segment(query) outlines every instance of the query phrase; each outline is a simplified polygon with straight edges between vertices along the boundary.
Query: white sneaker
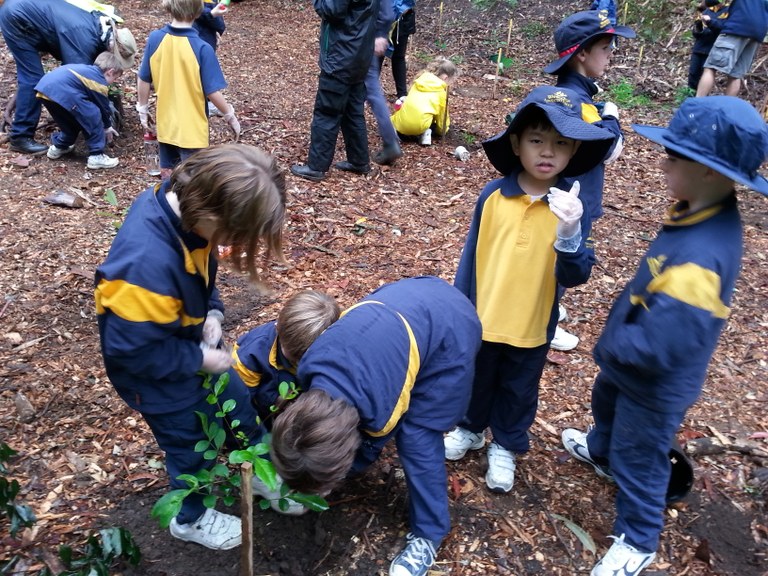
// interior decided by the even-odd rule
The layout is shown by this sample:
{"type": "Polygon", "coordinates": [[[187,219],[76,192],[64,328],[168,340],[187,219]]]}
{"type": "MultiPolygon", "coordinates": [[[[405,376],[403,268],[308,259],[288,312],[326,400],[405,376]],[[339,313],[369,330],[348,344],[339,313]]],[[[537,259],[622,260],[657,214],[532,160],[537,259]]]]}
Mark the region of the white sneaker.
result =
{"type": "Polygon", "coordinates": [[[48,158],[53,160],[58,159],[65,155],[71,153],[76,146],[72,145],[65,148],[60,148],[53,144],[49,146],[46,154],[48,158]]]}
{"type": "Polygon", "coordinates": [[[295,516],[302,515],[308,511],[306,507],[299,503],[292,500],[289,496],[283,497],[281,494],[281,489],[283,485],[283,479],[277,474],[276,481],[276,489],[271,491],[268,487],[258,476],[254,475],[252,479],[252,488],[254,493],[269,501],[271,508],[275,511],[285,515],[293,515],[295,516]]]}
{"type": "Polygon", "coordinates": [[[88,169],[107,169],[116,167],[119,163],[118,158],[114,158],[102,153],[98,155],[92,155],[88,157],[87,166],[88,169]]]}
{"type": "Polygon", "coordinates": [[[594,567],[591,572],[591,576],[636,576],[653,561],[655,557],[655,553],[645,553],[641,552],[632,546],[624,542],[624,533],[619,537],[611,536],[615,541],[607,553],[594,567]]]}
{"type": "Polygon", "coordinates": [[[561,322],[567,321],[569,317],[567,311],[564,306],[561,303],[559,306],[559,314],[558,321],[561,322]]]}
{"type": "Polygon", "coordinates": [[[420,140],[419,141],[421,145],[426,146],[430,146],[432,142],[431,138],[432,132],[432,130],[428,128],[428,129],[423,132],[420,136],[420,140]]]}
{"type": "Polygon", "coordinates": [[[485,438],[484,433],[474,433],[460,427],[456,427],[445,436],[444,441],[446,459],[451,460],[458,460],[464,457],[468,450],[478,450],[484,447],[485,443],[485,438]]]}
{"type": "Polygon", "coordinates": [[[564,447],[569,453],[574,458],[590,465],[593,467],[597,475],[613,483],[614,478],[608,465],[600,464],[594,460],[589,451],[587,441],[587,433],[573,428],[566,428],[561,434],[561,439],[564,447]]]}
{"type": "Polygon", "coordinates": [[[214,550],[225,550],[233,548],[241,544],[242,538],[242,530],[241,519],[235,516],[222,513],[210,508],[204,512],[202,516],[192,523],[184,524],[177,523],[176,518],[171,519],[170,530],[171,535],[183,541],[197,543],[214,550]]]}
{"type": "Polygon", "coordinates": [[[579,343],[579,338],[576,336],[557,326],[554,337],[550,344],[550,348],[559,351],[568,351],[574,349],[579,343]]]}
{"type": "Polygon", "coordinates": [[[516,467],[515,454],[510,451],[505,449],[495,442],[491,442],[489,446],[487,455],[488,459],[488,470],[485,478],[487,487],[494,492],[505,493],[511,491],[514,483],[514,476],[516,467]]]}

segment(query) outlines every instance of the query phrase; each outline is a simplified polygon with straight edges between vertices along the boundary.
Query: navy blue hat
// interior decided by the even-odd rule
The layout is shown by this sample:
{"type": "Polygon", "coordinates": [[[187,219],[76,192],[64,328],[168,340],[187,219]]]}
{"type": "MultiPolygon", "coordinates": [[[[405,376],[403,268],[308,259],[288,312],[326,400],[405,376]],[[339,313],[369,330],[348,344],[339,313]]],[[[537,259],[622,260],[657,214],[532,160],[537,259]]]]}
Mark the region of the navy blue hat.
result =
{"type": "Polygon", "coordinates": [[[618,25],[612,25],[605,12],[590,10],[575,13],[563,20],[554,33],[555,46],[559,58],[544,67],[544,72],[551,74],[557,74],[570,58],[575,54],[590,40],[599,35],[613,35],[628,38],[633,38],[637,35],[630,27],[618,25]]]}
{"type": "Polygon", "coordinates": [[[557,131],[563,136],[582,142],[565,169],[561,172],[561,176],[576,176],[587,172],[603,161],[614,141],[613,133],[582,120],[579,95],[567,88],[550,86],[541,86],[533,89],[519,106],[507,129],[482,143],[487,156],[494,167],[505,176],[520,168],[520,158],[513,152],[510,135],[521,131],[521,126],[525,126],[527,117],[536,109],[542,110],[557,131]]]}
{"type": "Polygon", "coordinates": [[[753,106],[740,98],[729,96],[709,96],[686,99],[672,118],[667,128],[632,124],[633,130],[644,137],[692,160],[709,167],[721,174],[762,194],[768,195],[768,181],[756,171],[768,157],[768,125],[753,106]]]}

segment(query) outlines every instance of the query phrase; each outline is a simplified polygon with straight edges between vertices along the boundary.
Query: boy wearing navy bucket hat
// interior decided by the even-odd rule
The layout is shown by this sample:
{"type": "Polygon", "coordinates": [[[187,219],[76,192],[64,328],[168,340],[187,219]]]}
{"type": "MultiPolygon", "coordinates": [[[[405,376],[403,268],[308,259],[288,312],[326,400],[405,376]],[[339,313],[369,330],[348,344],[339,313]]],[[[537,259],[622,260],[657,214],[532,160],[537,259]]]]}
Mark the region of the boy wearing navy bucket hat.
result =
{"type": "MultiPolygon", "coordinates": [[[[615,138],[614,145],[603,160],[585,174],[577,175],[583,190],[583,198],[587,200],[591,209],[592,224],[603,215],[602,204],[605,166],[618,158],[623,148],[623,134],[619,121],[619,109],[613,102],[606,102],[600,111],[593,100],[600,90],[594,79],[603,77],[610,62],[617,37],[634,38],[636,33],[629,27],[615,25],[615,12],[613,21],[606,10],[590,10],[575,13],[565,18],[555,31],[554,38],[558,58],[544,68],[544,72],[558,76],[556,86],[573,90],[577,95],[583,119],[611,132],[615,138]]],[[[551,345],[553,349],[566,351],[575,348],[579,341],[578,337],[558,327],[551,345]]],[[[565,309],[561,308],[562,320],[567,316],[565,309]]]]}
{"type": "Polygon", "coordinates": [[[636,576],[654,560],[664,522],[663,513],[670,485],[670,447],[686,413],[702,391],[709,362],[726,321],[742,255],[742,228],[734,187],[735,182],[768,196],[768,181],[756,172],[768,156],[768,126],[750,104],[732,96],[713,96],[685,100],[667,128],[633,125],[634,131],[667,149],[662,165],[669,196],[675,200],[658,235],[643,258],[635,276],[615,302],[593,353],[600,372],[593,386],[591,404],[595,426],[587,433],[568,428],[561,433],[564,446],[573,457],[591,465],[599,475],[615,480],[617,487],[614,544],[592,570],[592,576],[636,576]]]}
{"type": "Polygon", "coordinates": [[[580,201],[578,182],[566,188],[564,177],[582,174],[601,161],[614,140],[611,133],[583,121],[576,94],[568,90],[545,86],[535,88],[521,104],[506,131],[482,143],[489,160],[503,176],[488,183],[479,197],[454,283],[476,306],[483,328],[483,341],[478,356],[469,408],[460,424],[445,437],[446,459],[459,460],[468,450],[484,448],[486,427],[492,430],[493,440],[488,449],[487,487],[494,492],[509,492],[513,487],[517,455],[529,451],[528,431],[535,418],[538,401],[538,386],[558,318],[558,284],[570,287],[587,282],[595,259],[590,240],[590,209],[580,201]]]}

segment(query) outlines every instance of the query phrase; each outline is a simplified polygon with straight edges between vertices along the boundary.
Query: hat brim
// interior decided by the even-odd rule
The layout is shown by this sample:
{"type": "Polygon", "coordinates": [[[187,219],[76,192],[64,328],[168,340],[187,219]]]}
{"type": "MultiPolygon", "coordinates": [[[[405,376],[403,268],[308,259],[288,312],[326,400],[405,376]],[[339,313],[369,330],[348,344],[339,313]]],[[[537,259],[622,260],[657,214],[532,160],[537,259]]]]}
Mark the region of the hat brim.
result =
{"type": "Polygon", "coordinates": [[[137,45],[134,37],[130,30],[126,28],[118,28],[114,27],[114,42],[111,50],[123,69],[129,69],[134,66],[137,49],[137,45]],[[125,56],[120,49],[121,45],[126,51],[130,52],[130,56],[125,56]]]}
{"type": "Polygon", "coordinates": [[[612,133],[565,112],[560,106],[543,104],[534,102],[527,105],[517,113],[505,131],[483,142],[483,147],[490,162],[500,173],[507,176],[521,167],[520,157],[513,153],[510,134],[519,132],[518,128],[535,107],[542,110],[560,135],[581,142],[576,152],[560,176],[576,176],[586,173],[604,160],[615,139],[612,133]]]}
{"type": "MultiPolygon", "coordinates": [[[[618,25],[611,28],[612,32],[600,31],[584,39],[579,46],[583,46],[588,42],[597,36],[603,35],[618,36],[631,39],[636,37],[635,31],[626,26],[618,25]]],[[[545,66],[543,71],[548,74],[557,74],[560,70],[579,50],[578,49],[571,52],[571,53],[561,57],[545,66]]]]}
{"type": "Polygon", "coordinates": [[[768,179],[757,173],[752,177],[744,174],[721,162],[719,158],[693,149],[671,139],[669,130],[665,127],[631,124],[632,129],[638,134],[653,142],[661,145],[710,168],[727,177],[761,194],[768,196],[768,179]]]}

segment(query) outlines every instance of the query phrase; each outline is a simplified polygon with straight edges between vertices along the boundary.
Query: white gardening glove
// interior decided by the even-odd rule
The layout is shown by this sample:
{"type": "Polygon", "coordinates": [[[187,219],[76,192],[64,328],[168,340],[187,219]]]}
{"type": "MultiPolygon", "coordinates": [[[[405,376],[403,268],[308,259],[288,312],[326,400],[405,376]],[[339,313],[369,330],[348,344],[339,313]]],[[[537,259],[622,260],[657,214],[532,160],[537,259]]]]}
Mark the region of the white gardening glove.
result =
{"type": "Polygon", "coordinates": [[[238,142],[241,130],[240,124],[235,115],[234,111],[234,107],[230,106],[230,111],[223,115],[223,119],[226,121],[230,128],[233,132],[235,136],[235,141],[238,142]]]}
{"type": "Polygon", "coordinates": [[[231,351],[211,348],[203,348],[203,360],[201,370],[204,372],[212,374],[220,374],[226,372],[233,364],[233,359],[230,352],[231,351]]]}
{"type": "Polygon", "coordinates": [[[605,102],[602,113],[602,118],[611,117],[615,118],[617,121],[619,118],[619,110],[616,104],[612,102],[605,102]]]}
{"type": "Polygon", "coordinates": [[[105,138],[107,142],[107,143],[111,143],[115,137],[119,137],[119,133],[112,127],[109,127],[105,129],[105,138]]]}
{"type": "Polygon", "coordinates": [[[210,12],[211,16],[216,17],[223,15],[227,10],[227,7],[223,4],[220,3],[215,6],[210,12]]]}
{"type": "Polygon", "coordinates": [[[606,165],[610,164],[619,158],[623,150],[624,145],[624,141],[623,136],[619,135],[616,140],[614,147],[608,157],[604,160],[604,164],[606,165]]]}
{"type": "Polygon", "coordinates": [[[138,103],[136,105],[136,109],[139,114],[140,121],[143,128],[148,131],[152,131],[154,126],[154,119],[150,116],[149,111],[149,104],[142,105],[138,103]]]}
{"type": "Polygon", "coordinates": [[[385,37],[378,37],[375,39],[374,50],[375,55],[380,57],[385,55],[386,51],[389,46],[389,39],[385,37]]]}
{"type": "Polygon", "coordinates": [[[549,205],[550,209],[558,219],[557,230],[557,236],[561,239],[568,239],[574,237],[580,230],[580,222],[583,212],[583,204],[579,198],[580,186],[579,182],[575,181],[569,191],[565,191],[555,187],[551,187],[548,196],[549,205]]]}
{"type": "Polygon", "coordinates": [[[214,309],[209,311],[203,326],[202,337],[202,342],[212,348],[216,348],[218,345],[222,337],[222,327],[221,323],[223,319],[223,314],[218,310],[214,309]]]}

